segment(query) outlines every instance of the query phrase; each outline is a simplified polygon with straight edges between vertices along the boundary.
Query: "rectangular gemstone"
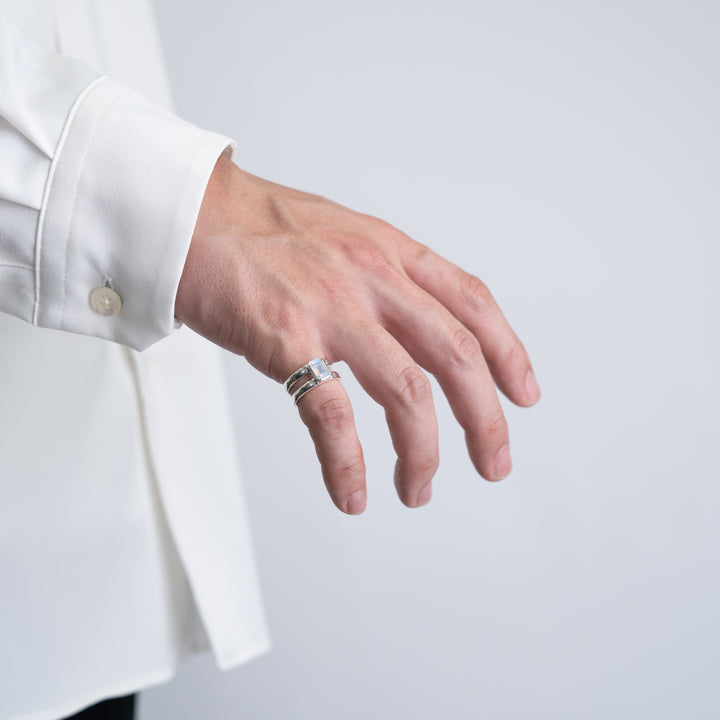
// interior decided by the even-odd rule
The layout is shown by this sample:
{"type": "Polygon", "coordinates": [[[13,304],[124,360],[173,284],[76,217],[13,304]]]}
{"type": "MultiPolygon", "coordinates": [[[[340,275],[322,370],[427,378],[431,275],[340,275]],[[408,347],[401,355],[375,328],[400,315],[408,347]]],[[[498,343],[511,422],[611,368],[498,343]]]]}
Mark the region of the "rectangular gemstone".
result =
{"type": "Polygon", "coordinates": [[[314,378],[318,380],[322,380],[331,376],[331,372],[324,360],[318,358],[310,361],[309,366],[312,374],[314,378]]]}

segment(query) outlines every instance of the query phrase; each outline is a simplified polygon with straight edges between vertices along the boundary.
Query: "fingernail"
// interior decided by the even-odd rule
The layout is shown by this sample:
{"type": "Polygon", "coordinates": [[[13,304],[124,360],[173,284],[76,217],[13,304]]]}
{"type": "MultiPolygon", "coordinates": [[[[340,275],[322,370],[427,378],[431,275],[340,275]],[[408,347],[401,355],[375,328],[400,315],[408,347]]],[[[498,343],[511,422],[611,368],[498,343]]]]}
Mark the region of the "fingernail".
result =
{"type": "Polygon", "coordinates": [[[361,514],[365,510],[366,504],[366,495],[364,490],[359,490],[348,497],[346,505],[348,514],[355,515],[361,514]]]}
{"type": "Polygon", "coordinates": [[[506,444],[501,449],[496,456],[494,466],[495,479],[500,480],[507,476],[510,472],[512,468],[512,462],[509,450],[509,446],[506,444]]]}
{"type": "Polygon", "coordinates": [[[525,383],[525,389],[527,401],[533,404],[539,400],[541,393],[539,386],[533,371],[529,370],[526,376],[525,383]]]}
{"type": "Polygon", "coordinates": [[[416,502],[416,507],[420,507],[429,503],[432,497],[432,483],[430,480],[420,491],[417,497],[416,502]]]}

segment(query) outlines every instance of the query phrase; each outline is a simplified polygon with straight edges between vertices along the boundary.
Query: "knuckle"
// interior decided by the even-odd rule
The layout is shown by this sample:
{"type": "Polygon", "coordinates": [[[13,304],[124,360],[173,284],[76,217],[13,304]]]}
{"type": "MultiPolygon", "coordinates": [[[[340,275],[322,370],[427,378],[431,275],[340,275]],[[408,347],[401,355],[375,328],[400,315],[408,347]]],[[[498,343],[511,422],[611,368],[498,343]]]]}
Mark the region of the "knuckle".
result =
{"type": "Polygon", "coordinates": [[[390,223],[381,218],[367,215],[367,218],[370,222],[371,229],[378,235],[390,238],[396,238],[402,235],[401,231],[390,223]]]}
{"type": "Polygon", "coordinates": [[[341,433],[348,429],[353,423],[352,414],[349,405],[343,398],[337,397],[332,397],[321,402],[317,407],[315,413],[317,420],[322,424],[324,432],[328,432],[341,433]]]}
{"type": "Polygon", "coordinates": [[[404,367],[400,372],[398,385],[400,397],[408,404],[415,407],[420,406],[428,402],[431,397],[432,392],[429,380],[420,368],[416,365],[411,365],[404,367]]]}
{"type": "Polygon", "coordinates": [[[487,436],[494,439],[507,437],[507,423],[504,415],[501,409],[499,407],[487,420],[484,424],[484,429],[487,436]]]}
{"type": "Polygon", "coordinates": [[[333,473],[342,481],[344,485],[353,485],[354,481],[364,478],[366,468],[362,452],[358,451],[339,463],[337,467],[333,468],[333,473]]]}
{"type": "Polygon", "coordinates": [[[492,296],[486,285],[480,279],[473,275],[465,274],[461,282],[461,290],[464,302],[474,311],[484,313],[491,309],[494,303],[492,296]]]}
{"type": "Polygon", "coordinates": [[[366,217],[368,218],[376,232],[382,232],[389,233],[396,230],[393,226],[387,221],[383,219],[376,216],[367,215],[366,217]]]}
{"type": "Polygon", "coordinates": [[[386,275],[393,269],[390,261],[387,256],[375,242],[362,238],[354,238],[348,245],[347,251],[352,263],[375,274],[379,274],[386,275]]]}
{"type": "Polygon", "coordinates": [[[343,306],[347,299],[347,285],[341,278],[331,275],[325,275],[317,279],[317,287],[324,300],[336,305],[343,306]]]}
{"type": "Polygon", "coordinates": [[[526,362],[526,355],[525,350],[521,342],[516,337],[512,336],[507,343],[504,349],[503,356],[503,363],[508,366],[512,367],[526,362]]]}
{"type": "Polygon", "coordinates": [[[452,337],[450,347],[450,360],[452,364],[461,368],[466,368],[474,364],[481,352],[480,344],[473,334],[463,327],[456,330],[452,337]]]}
{"type": "Polygon", "coordinates": [[[421,243],[412,240],[412,248],[414,252],[414,259],[418,264],[423,265],[432,262],[435,257],[435,253],[427,246],[421,243]]]}
{"type": "Polygon", "coordinates": [[[432,453],[434,454],[421,455],[413,459],[413,466],[420,477],[433,477],[439,466],[439,457],[437,453],[432,453]]]}

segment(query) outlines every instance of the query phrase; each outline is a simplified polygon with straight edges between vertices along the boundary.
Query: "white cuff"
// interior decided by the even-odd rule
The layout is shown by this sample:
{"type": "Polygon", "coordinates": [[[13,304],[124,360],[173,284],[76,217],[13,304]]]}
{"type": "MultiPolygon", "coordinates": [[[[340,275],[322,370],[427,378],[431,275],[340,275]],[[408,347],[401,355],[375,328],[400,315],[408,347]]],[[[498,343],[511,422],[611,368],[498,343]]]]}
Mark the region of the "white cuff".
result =
{"type": "Polygon", "coordinates": [[[109,79],[100,77],[89,85],[73,106],[53,161],[41,211],[35,261],[35,290],[34,324],[104,338],[141,350],[170,333],[174,327],[174,306],[178,285],[206,186],[217,159],[224,152],[235,148],[230,139],[198,129],[109,79]],[[91,304],[93,289],[111,287],[106,293],[95,293],[91,304]],[[98,306],[98,296],[107,306],[98,306]]]}

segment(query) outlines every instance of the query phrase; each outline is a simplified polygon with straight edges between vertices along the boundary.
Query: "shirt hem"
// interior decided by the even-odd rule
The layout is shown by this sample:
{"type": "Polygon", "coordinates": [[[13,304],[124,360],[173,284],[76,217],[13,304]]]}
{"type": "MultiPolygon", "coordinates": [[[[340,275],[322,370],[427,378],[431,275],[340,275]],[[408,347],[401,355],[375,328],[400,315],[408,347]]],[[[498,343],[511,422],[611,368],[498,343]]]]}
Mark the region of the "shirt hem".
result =
{"type": "Polygon", "coordinates": [[[215,654],[216,664],[221,671],[228,671],[240,665],[244,664],[270,652],[272,645],[269,639],[248,647],[244,647],[243,650],[227,658],[220,658],[215,654]]]}
{"type": "Polygon", "coordinates": [[[104,685],[89,692],[80,695],[74,700],[60,704],[51,708],[16,716],[9,716],[7,720],[56,720],[75,714],[88,707],[107,699],[129,695],[154,686],[166,683],[175,676],[184,658],[176,663],[153,673],[138,676],[131,680],[104,685]]]}

